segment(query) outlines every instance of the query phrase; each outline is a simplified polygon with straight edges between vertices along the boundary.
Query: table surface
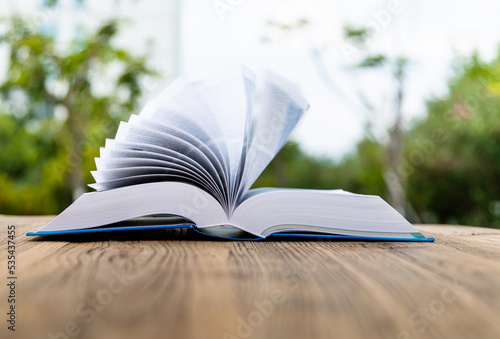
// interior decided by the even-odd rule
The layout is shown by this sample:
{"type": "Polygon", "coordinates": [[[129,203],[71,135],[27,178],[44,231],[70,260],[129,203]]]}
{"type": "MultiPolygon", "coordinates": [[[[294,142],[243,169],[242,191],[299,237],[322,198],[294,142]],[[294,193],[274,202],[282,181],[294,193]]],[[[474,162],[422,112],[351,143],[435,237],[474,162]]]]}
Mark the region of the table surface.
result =
{"type": "Polygon", "coordinates": [[[26,237],[25,233],[40,228],[52,217],[26,217],[0,216],[0,266],[3,281],[0,287],[1,338],[218,338],[222,339],[253,338],[500,338],[500,230],[465,226],[416,225],[423,234],[437,239],[434,243],[332,241],[271,241],[251,242],[210,240],[187,230],[173,230],[122,233],[51,238],[26,237]],[[7,263],[7,225],[16,225],[16,333],[7,329],[8,296],[7,263]]]}

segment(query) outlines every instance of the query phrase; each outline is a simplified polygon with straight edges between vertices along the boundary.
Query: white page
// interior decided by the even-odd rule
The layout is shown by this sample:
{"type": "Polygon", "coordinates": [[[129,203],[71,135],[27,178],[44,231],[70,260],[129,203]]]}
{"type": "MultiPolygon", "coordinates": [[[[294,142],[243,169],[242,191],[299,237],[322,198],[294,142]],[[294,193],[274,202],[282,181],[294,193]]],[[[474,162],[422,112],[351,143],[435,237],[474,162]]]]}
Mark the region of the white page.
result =
{"type": "Polygon", "coordinates": [[[228,185],[226,172],[224,169],[225,164],[221,162],[222,156],[218,147],[212,144],[212,148],[199,139],[197,135],[193,135],[189,132],[187,132],[181,128],[156,122],[133,114],[129,120],[129,124],[132,125],[139,126],[157,131],[163,134],[167,134],[183,140],[189,143],[206,155],[206,156],[218,171],[221,177],[226,179],[226,185],[228,185]]]}
{"type": "Polygon", "coordinates": [[[199,172],[201,176],[213,183],[214,187],[219,187],[215,180],[206,169],[197,162],[181,153],[177,152],[177,151],[153,145],[141,143],[119,141],[112,139],[106,139],[106,143],[104,148],[101,148],[101,157],[109,156],[112,157],[116,154],[125,154],[122,152],[133,152],[131,153],[125,153],[128,155],[133,154],[137,157],[150,157],[156,159],[168,159],[170,162],[189,165],[189,167],[199,172]]]}
{"type": "MultiPolygon", "coordinates": [[[[141,185],[147,183],[153,183],[165,181],[172,181],[193,184],[182,176],[171,174],[145,174],[143,175],[139,175],[128,177],[120,178],[112,180],[106,181],[102,181],[91,184],[89,186],[99,191],[101,191],[119,188],[135,185],[141,185]]],[[[209,195],[210,191],[205,190],[209,195]]]]}
{"type": "Polygon", "coordinates": [[[194,145],[182,139],[169,134],[163,133],[150,129],[121,122],[115,140],[119,141],[136,142],[159,146],[168,149],[174,150],[191,158],[207,170],[221,188],[224,195],[224,199],[221,203],[227,206],[228,202],[228,197],[227,195],[228,189],[224,172],[222,168],[218,162],[214,161],[214,163],[200,150],[194,145]]]}
{"type": "Polygon", "coordinates": [[[309,105],[305,99],[294,89],[290,83],[273,73],[267,72],[264,81],[264,86],[262,94],[262,100],[254,107],[255,111],[255,119],[253,123],[250,137],[246,162],[242,177],[239,195],[243,195],[251,186],[269,163],[284,145],[288,139],[291,132],[304,112],[308,109],[309,105]]]}
{"type": "Polygon", "coordinates": [[[215,194],[217,194],[217,190],[207,181],[196,172],[187,167],[174,163],[170,163],[160,160],[148,158],[95,158],[97,170],[96,172],[126,168],[143,167],[154,167],[162,169],[172,169],[177,170],[182,173],[194,183],[201,187],[203,187],[215,194]]]}
{"type": "Polygon", "coordinates": [[[140,166],[138,167],[131,167],[111,169],[106,170],[92,171],[91,172],[97,182],[101,182],[114,180],[124,178],[132,177],[149,174],[158,174],[173,175],[184,178],[189,180],[191,178],[184,172],[176,169],[168,168],[145,166],[140,166]]]}
{"type": "Polygon", "coordinates": [[[192,185],[179,182],[156,182],[117,188],[117,189],[86,193],[81,196],[70,206],[39,231],[51,231],[85,229],[106,225],[138,217],[160,214],[169,214],[182,216],[200,225],[214,225],[227,223],[227,215],[219,203],[207,192],[192,185]]]}
{"type": "Polygon", "coordinates": [[[221,134],[221,138],[226,144],[228,151],[229,170],[231,194],[235,191],[238,174],[242,160],[242,155],[245,153],[248,128],[251,120],[251,104],[254,98],[255,80],[255,75],[247,68],[242,65],[232,69],[193,83],[191,85],[196,96],[200,98],[207,104],[209,111],[214,113],[211,118],[219,128],[221,134]]]}
{"type": "MultiPolygon", "coordinates": [[[[194,136],[210,148],[212,152],[216,155],[220,162],[224,167],[227,174],[229,172],[228,163],[226,160],[228,152],[225,142],[222,142],[220,137],[221,133],[213,130],[209,130],[207,126],[200,123],[205,119],[198,118],[197,121],[191,120],[191,118],[182,113],[172,110],[163,110],[162,108],[158,108],[156,112],[158,116],[166,116],[169,118],[162,118],[161,121],[157,121],[139,114],[139,116],[142,121],[147,121],[158,124],[180,129],[194,136]]],[[[134,115],[130,119],[136,119],[134,115]]],[[[205,112],[201,112],[201,114],[206,114],[205,112]]]]}
{"type": "Polygon", "coordinates": [[[191,81],[184,77],[180,77],[175,81],[156,98],[147,104],[140,113],[139,116],[153,120],[163,124],[176,127],[196,136],[200,135],[205,143],[211,147],[219,149],[224,157],[219,161],[224,164],[225,174],[229,179],[229,156],[224,133],[216,117],[217,113],[217,106],[213,112],[212,109],[199,94],[199,83],[191,81]],[[201,125],[204,133],[199,134],[201,125]]]}
{"type": "Polygon", "coordinates": [[[328,190],[286,189],[273,189],[271,190],[260,190],[255,194],[250,191],[249,197],[240,205],[230,219],[230,224],[235,225],[248,232],[260,236],[266,236],[276,231],[299,231],[306,232],[311,231],[334,234],[371,236],[376,237],[384,236],[397,238],[398,237],[409,238],[413,233],[420,234],[412,225],[393,208],[378,196],[355,194],[350,194],[344,191],[328,190]]]}
{"type": "Polygon", "coordinates": [[[125,149],[111,149],[101,148],[101,158],[95,158],[96,162],[97,170],[104,169],[123,167],[129,167],[153,164],[157,161],[157,166],[169,168],[171,167],[183,170],[190,173],[194,176],[204,185],[221,196],[220,188],[216,185],[215,181],[204,172],[199,170],[197,167],[179,158],[151,152],[125,149]]]}

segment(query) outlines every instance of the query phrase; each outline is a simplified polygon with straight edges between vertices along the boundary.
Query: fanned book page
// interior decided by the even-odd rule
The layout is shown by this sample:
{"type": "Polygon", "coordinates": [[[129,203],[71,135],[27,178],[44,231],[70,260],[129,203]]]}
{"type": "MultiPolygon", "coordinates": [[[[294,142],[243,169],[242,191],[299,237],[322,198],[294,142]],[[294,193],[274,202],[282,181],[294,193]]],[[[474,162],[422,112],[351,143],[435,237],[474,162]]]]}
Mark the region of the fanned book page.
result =
{"type": "Polygon", "coordinates": [[[346,239],[419,241],[433,241],[421,234],[403,217],[379,197],[355,194],[339,190],[307,190],[271,188],[250,190],[251,186],[287,141],[290,134],[309,105],[292,84],[275,74],[268,71],[258,82],[254,73],[243,65],[198,81],[190,81],[182,77],[176,80],[156,98],[148,103],[138,115],[132,115],[127,122],[121,122],[114,139],[107,139],[95,161],[97,170],[91,172],[96,182],[88,185],[96,191],[84,194],[51,222],[31,235],[41,235],[177,227],[192,227],[197,231],[211,236],[240,239],[262,239],[268,237],[324,237],[346,239]]]}

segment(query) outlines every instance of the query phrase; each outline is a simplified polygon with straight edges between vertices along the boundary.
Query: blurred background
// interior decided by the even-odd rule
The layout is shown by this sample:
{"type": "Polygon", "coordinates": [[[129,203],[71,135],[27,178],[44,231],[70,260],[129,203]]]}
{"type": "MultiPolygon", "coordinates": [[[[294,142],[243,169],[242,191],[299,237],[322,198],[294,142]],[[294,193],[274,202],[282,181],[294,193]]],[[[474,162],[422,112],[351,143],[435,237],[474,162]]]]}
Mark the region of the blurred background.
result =
{"type": "Polygon", "coordinates": [[[339,188],[358,193],[380,195],[412,222],[463,224],[500,228],[500,19],[500,3],[483,0],[469,1],[391,0],[379,1],[191,0],[24,0],[0,0],[0,214],[56,214],[63,210],[93,182],[90,171],[95,169],[93,160],[106,138],[113,138],[120,120],[125,120],[182,72],[199,77],[238,63],[243,63],[254,69],[268,68],[291,80],[310,101],[311,106],[288,143],[254,185],[308,188],[339,188]]]}

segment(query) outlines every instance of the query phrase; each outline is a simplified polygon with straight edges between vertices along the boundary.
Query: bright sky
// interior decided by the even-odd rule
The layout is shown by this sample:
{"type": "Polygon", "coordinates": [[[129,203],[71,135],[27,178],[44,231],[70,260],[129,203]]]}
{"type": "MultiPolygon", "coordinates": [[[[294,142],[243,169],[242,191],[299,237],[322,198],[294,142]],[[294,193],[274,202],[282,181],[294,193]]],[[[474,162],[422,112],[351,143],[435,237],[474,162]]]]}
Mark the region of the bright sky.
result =
{"type": "MultiPolygon", "coordinates": [[[[453,72],[453,63],[459,56],[470,56],[475,49],[486,61],[496,57],[500,41],[500,1],[482,0],[469,1],[449,0],[371,0],[178,0],[181,5],[181,70],[196,78],[238,63],[243,63],[258,71],[264,68],[275,71],[292,81],[311,103],[311,108],[302,120],[292,136],[310,153],[338,158],[350,151],[362,136],[367,115],[371,116],[377,135],[383,137],[394,109],[394,86],[388,69],[368,72],[355,71],[339,47],[345,42],[342,36],[343,25],[370,26],[377,30],[370,42],[369,52],[382,53],[393,57],[404,56],[411,60],[407,82],[404,110],[406,122],[425,113],[425,99],[446,94],[447,82],[453,72]],[[287,34],[269,26],[267,22],[294,23],[302,17],[311,22],[304,31],[287,34]],[[316,48],[322,51],[321,55],[326,71],[318,71],[317,64],[311,56],[311,51],[316,48]],[[376,110],[369,114],[361,103],[359,93],[366,95],[376,110]],[[334,83],[334,90],[324,84],[325,72],[329,74],[334,83]]],[[[86,24],[103,16],[120,16],[115,7],[124,13],[136,13],[136,28],[123,31],[120,39],[128,47],[142,52],[148,36],[158,47],[153,50],[150,61],[155,65],[168,69],[173,31],[169,25],[172,13],[167,13],[169,4],[154,0],[113,2],[121,6],[98,6],[99,0],[83,0],[93,9],[99,8],[98,15],[93,12],[78,18],[86,24]]],[[[42,10],[42,0],[26,0],[22,6],[11,0],[0,0],[0,17],[11,13],[13,9],[23,9],[33,16],[42,10]]],[[[6,48],[0,52],[0,70],[6,67],[6,48]]],[[[73,0],[65,0],[66,5],[71,5],[73,0]]]]}
{"type": "Polygon", "coordinates": [[[409,58],[412,62],[409,72],[404,112],[407,122],[425,112],[425,99],[446,94],[446,82],[453,73],[453,62],[457,56],[468,56],[475,50],[488,61],[496,56],[500,40],[500,2],[484,0],[469,1],[395,0],[376,1],[288,0],[183,0],[182,35],[182,70],[192,75],[207,74],[233,64],[243,63],[257,70],[263,68],[271,69],[294,82],[311,103],[311,109],[300,123],[293,135],[308,152],[337,158],[349,151],[362,136],[366,112],[362,107],[357,93],[361,92],[368,96],[376,109],[375,122],[376,131],[381,135],[390,118],[393,106],[394,87],[388,70],[372,71],[362,74],[351,69],[340,47],[343,42],[342,27],[346,24],[371,25],[377,29],[376,34],[370,41],[370,51],[409,58]],[[283,34],[267,25],[268,21],[290,23],[300,18],[305,18],[311,22],[306,33],[283,34]],[[324,62],[337,87],[335,91],[327,89],[310,55],[311,48],[321,48],[324,62]],[[231,6],[220,16],[214,8],[214,4],[231,6]],[[271,38],[269,42],[263,42],[265,37],[271,38]],[[394,10],[388,17],[389,9],[394,10]]]}

